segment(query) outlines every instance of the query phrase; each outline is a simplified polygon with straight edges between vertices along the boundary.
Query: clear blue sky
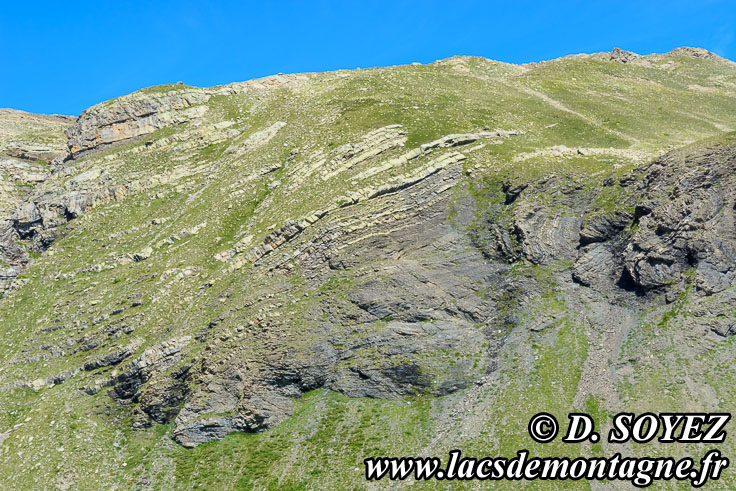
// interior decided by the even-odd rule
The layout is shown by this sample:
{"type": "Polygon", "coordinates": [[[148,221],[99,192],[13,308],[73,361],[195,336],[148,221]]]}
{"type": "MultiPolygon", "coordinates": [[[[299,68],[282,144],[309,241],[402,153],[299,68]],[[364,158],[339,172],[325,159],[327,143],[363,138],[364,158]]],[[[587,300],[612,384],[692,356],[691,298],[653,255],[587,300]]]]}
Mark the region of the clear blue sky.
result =
{"type": "Polygon", "coordinates": [[[457,54],[483,56],[502,61],[520,63],[549,59],[573,53],[607,51],[616,46],[640,53],[665,52],[682,45],[706,48],[730,59],[736,59],[736,2],[699,0],[658,2],[534,1],[473,2],[453,1],[345,1],[325,2],[293,1],[125,1],[71,1],[4,2],[0,10],[0,106],[44,113],[77,114],[90,105],[152,85],[180,81],[197,86],[216,85],[279,73],[318,71],[432,61],[457,54]]]}

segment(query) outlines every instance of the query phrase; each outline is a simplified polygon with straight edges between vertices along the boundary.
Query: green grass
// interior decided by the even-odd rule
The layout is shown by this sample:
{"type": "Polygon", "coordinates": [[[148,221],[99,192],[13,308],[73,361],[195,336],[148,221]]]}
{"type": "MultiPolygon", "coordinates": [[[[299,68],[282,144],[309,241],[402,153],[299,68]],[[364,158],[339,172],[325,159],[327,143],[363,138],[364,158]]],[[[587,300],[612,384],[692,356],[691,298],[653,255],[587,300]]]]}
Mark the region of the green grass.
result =
{"type": "MultiPolygon", "coordinates": [[[[606,178],[617,179],[645,163],[610,154],[515,158],[555,146],[626,149],[652,154],[708,136],[714,139],[685,148],[689,152],[736,141],[735,133],[722,135],[715,124],[730,125],[736,110],[734,92],[702,93],[687,88],[693,84],[711,86],[715,79],[736,80],[733,67],[685,57],[664,57],[679,64],[671,70],[571,58],[523,68],[469,57],[437,63],[314,75],[301,86],[210,97],[201,121],[179,124],[65,164],[65,170],[29,192],[70,187],[75,176],[92,168],[104,168],[107,180],[100,187],[126,185],[130,191],[122,200],[105,200],[62,229],[50,252],[36,256],[21,277],[29,283],[0,300],[0,388],[65,373],[140,338],[143,343],[131,359],[162,340],[199,333],[222,315],[205,342],[193,341],[177,366],[265,359],[275,346],[258,333],[235,342],[231,336],[270,305],[280,322],[274,337],[292,358],[308,357],[319,343],[328,342],[337,350],[364,342],[341,367],[413,362],[434,382],[463,367],[472,382],[485,368],[489,340],[467,350],[427,350],[400,357],[370,346],[370,338],[384,331],[394,318],[322,330],[330,315],[315,315],[320,305],[350,311],[349,293],[402,259],[379,257],[358,268],[314,273],[273,271],[248,263],[234,270],[214,258],[250,235],[249,249],[284,224],[337,204],[351,191],[380,186],[416,171],[447,151],[441,150],[362,180],[359,173],[444,135],[490,129],[521,130],[525,133],[470,151],[471,145],[454,149],[467,154],[462,182],[456,187],[449,220],[460,234],[472,235],[477,246],[492,256],[496,247],[488,225],[508,228],[517,209],[506,205],[502,187],[555,179],[555,187],[530,186],[526,203],[547,207],[554,214],[571,213],[559,201],[559,189],[575,189],[589,201],[592,214],[630,209],[629,188],[600,185],[606,178]],[[407,142],[324,180],[320,174],[345,144],[359,144],[368,131],[401,123],[407,142]],[[227,151],[280,120],[286,123],[270,140],[238,154],[227,151]],[[130,263],[120,259],[149,247],[155,251],[148,260],[130,263]],[[119,321],[134,327],[131,332],[111,335],[104,329],[119,321]],[[78,349],[90,338],[101,344],[86,351],[78,349]],[[180,233],[205,223],[196,235],[185,237],[180,233]],[[472,203],[472,220],[464,224],[466,203],[472,203]],[[214,123],[234,121],[226,130],[214,131],[214,123]],[[144,304],[111,315],[136,300],[144,304]],[[452,69],[457,62],[468,71],[452,69]]],[[[604,401],[589,396],[583,409],[572,407],[589,347],[581,313],[574,310],[559,292],[559,279],[572,265],[564,260],[538,266],[511,257],[502,269],[508,282],[533,282],[539,294],[525,300],[495,284],[480,285],[469,296],[496,301],[493,317],[501,322],[517,313],[522,323],[493,326],[474,321],[473,336],[490,326],[504,337],[493,384],[482,387],[470,407],[462,404],[475,387],[442,398],[421,394],[394,400],[353,399],[323,389],[296,398],[293,416],[275,428],[260,434],[237,434],[187,451],[170,440],[171,424],[135,431],[130,428],[136,404],[118,405],[103,391],[89,397],[80,389],[113,373],[114,366],[78,373],[63,384],[35,391],[19,388],[0,391],[0,433],[22,422],[0,448],[0,483],[28,489],[69,483],[74,488],[328,488],[337,483],[361,489],[365,456],[445,455],[452,444],[469,456],[512,455],[525,447],[540,455],[599,455],[607,446],[537,445],[525,434],[529,416],[544,409],[565,422],[567,411],[586,409],[598,420],[610,415],[604,401]],[[549,326],[539,332],[528,331],[529,320],[549,316],[549,326]]],[[[686,294],[676,304],[647,313],[625,343],[621,357],[631,356],[638,376],[621,378],[627,409],[698,408],[698,397],[682,379],[697,373],[711,387],[722,410],[736,401],[729,361],[730,341],[691,357],[692,340],[682,334],[691,300],[686,294]],[[657,347],[658,361],[633,356],[657,347]]],[[[334,210],[264,262],[289,254],[340,220],[356,215],[368,220],[394,206],[391,195],[385,200],[334,210]]],[[[166,84],[139,91],[139,96],[199,88],[166,84]]]]}

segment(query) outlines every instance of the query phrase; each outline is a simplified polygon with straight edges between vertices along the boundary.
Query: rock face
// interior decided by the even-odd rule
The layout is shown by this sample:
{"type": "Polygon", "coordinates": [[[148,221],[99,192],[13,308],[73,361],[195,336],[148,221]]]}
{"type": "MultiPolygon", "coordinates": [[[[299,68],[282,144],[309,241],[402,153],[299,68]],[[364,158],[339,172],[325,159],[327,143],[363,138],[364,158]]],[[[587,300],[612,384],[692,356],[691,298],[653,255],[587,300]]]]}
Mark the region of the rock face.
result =
{"type": "MultiPolygon", "coordinates": [[[[279,346],[267,333],[279,328],[280,321],[257,321],[251,343],[267,346],[264,358],[245,362],[238,356],[219,364],[215,363],[194,378],[198,388],[186,400],[175,421],[174,439],[188,448],[221,437],[233,431],[260,431],[276,425],[291,415],[293,398],[306,391],[324,387],[355,397],[393,398],[420,393],[442,395],[467,387],[482,374],[486,367],[474,365],[471,360],[483,356],[483,345],[502,343],[500,338],[476,327],[494,316],[494,300],[481,298],[478,294],[484,283],[498,281],[509,265],[489,263],[479,250],[464,251],[462,236],[447,221],[445,209],[450,195],[447,183],[459,180],[462,174],[456,164],[412,186],[378,198],[384,204],[401,203],[393,212],[402,219],[355,227],[336,226],[328,237],[319,237],[300,247],[313,249],[313,253],[300,259],[300,267],[316,280],[332,270],[363,270],[384,254],[403,254],[401,261],[385,265],[379,278],[370,279],[348,290],[348,297],[341,302],[324,295],[321,303],[304,314],[317,328],[320,340],[295,348],[279,346]],[[419,353],[453,352],[465,358],[451,364],[439,357],[417,360],[419,353]],[[422,251],[430,246],[435,252],[422,260],[422,251]],[[383,230],[383,234],[374,236],[376,229],[383,230]],[[346,244],[338,250],[332,244],[346,244]]],[[[340,222],[348,222],[356,209],[344,208],[337,213],[340,222]]],[[[241,332],[225,343],[235,350],[244,337],[241,332]]],[[[467,217],[469,203],[464,203],[463,215],[467,217]]],[[[268,255],[270,265],[277,258],[268,255]]]]}
{"type": "Polygon", "coordinates": [[[84,111],[79,117],[75,125],[67,131],[68,146],[71,156],[75,157],[91,149],[103,148],[112,144],[151,133],[166,126],[183,122],[207,110],[206,106],[197,106],[209,100],[209,95],[202,90],[172,90],[161,94],[133,94],[115,101],[98,105],[84,111]]]}
{"type": "Polygon", "coordinates": [[[308,78],[302,75],[280,75],[257,80],[218,87],[202,89],[179,85],[154,87],[96,105],[84,111],[67,131],[69,158],[76,158],[92,150],[105,148],[114,144],[150,134],[163,128],[201,118],[208,110],[207,102],[214,95],[228,95],[277,89],[283,87],[297,87],[308,78]]]}
{"type": "MultiPolygon", "coordinates": [[[[488,220],[489,229],[480,230],[495,246],[468,251],[457,247],[463,240],[444,214],[447,196],[419,205],[441,183],[461,178],[456,166],[423,181],[418,188],[403,189],[392,199],[406,206],[407,218],[387,224],[387,238],[361,238],[368,231],[364,228],[330,234],[330,243],[354,244],[332,251],[319,252],[320,241],[300,247],[317,249],[298,266],[317,276],[323,268],[361,270],[374,261],[378,250],[383,257],[402,252],[402,261],[381,271],[383,279],[373,278],[348,289],[347,302],[341,306],[327,301],[307,314],[327,341],[311,345],[306,352],[277,351],[259,361],[257,368],[228,361],[194,379],[201,388],[189,395],[175,420],[174,440],[186,446],[194,446],[236,431],[259,431],[278,424],[291,414],[291,397],[322,386],[355,397],[389,398],[420,392],[443,394],[467,387],[481,374],[461,365],[440,370],[433,363],[400,360],[417,352],[441,350],[470,353],[483,344],[497,347],[504,342],[504,337],[476,331],[472,326],[518,322],[518,318],[502,316],[501,300],[511,294],[520,295],[509,280],[510,267],[524,260],[542,266],[569,260],[568,278],[610,298],[628,298],[642,307],[655,304],[692,284],[696,296],[709,297],[732,286],[736,264],[735,206],[736,145],[710,147],[684,156],[681,152],[671,153],[621,179],[628,209],[602,214],[592,206],[584,191],[554,179],[526,183],[526,187],[503,186],[498,192],[511,196],[488,212],[509,217],[505,227],[498,228],[499,220],[488,220]],[[384,321],[384,328],[354,344],[337,341],[357,336],[362,324],[384,321]],[[564,211],[538,204],[539,195],[555,194],[564,211]],[[360,362],[361,351],[377,351],[385,364],[360,362]],[[475,285],[490,285],[497,292],[484,300],[475,285]],[[336,327],[353,324],[353,333],[336,327]],[[422,252],[433,243],[431,256],[422,252]]],[[[295,223],[286,223],[266,244],[285,243],[303,230],[295,223]]],[[[710,329],[721,337],[733,334],[734,326],[706,320],[710,329]]],[[[457,213],[461,223],[470,216],[465,203],[457,213]]],[[[526,284],[527,294],[534,296],[536,287],[526,284]]],[[[493,369],[493,357],[489,358],[485,370],[493,369]]],[[[720,306],[709,311],[717,315],[720,306]]]]}
{"type": "Polygon", "coordinates": [[[31,219],[34,211],[30,205],[24,203],[33,188],[46,180],[51,172],[51,163],[61,161],[66,154],[66,140],[63,136],[63,131],[74,123],[72,117],[36,115],[14,110],[0,109],[0,296],[9,287],[29,260],[22,246],[16,243],[12,216],[17,209],[21,221],[31,219]]]}
{"type": "Polygon", "coordinates": [[[620,212],[593,217],[580,232],[580,250],[574,269],[574,277],[583,284],[589,285],[602,274],[610,274],[642,293],[680,288],[686,278],[692,279],[695,290],[705,295],[712,295],[728,288],[733,282],[736,263],[736,236],[734,232],[734,206],[736,195],[732,190],[736,158],[733,147],[724,147],[715,152],[711,149],[695,152],[684,157],[681,152],[675,152],[664,156],[640,171],[640,181],[631,196],[633,213],[620,212]]]}
{"type": "Polygon", "coordinates": [[[638,287],[648,290],[677,283],[686,272],[692,271],[696,289],[708,295],[720,292],[732,284],[736,265],[736,231],[734,218],[736,155],[732,147],[713,154],[693,154],[678,162],[677,156],[665,156],[650,167],[643,178],[642,186],[644,191],[642,203],[637,206],[638,226],[626,248],[624,258],[626,270],[638,287]]]}

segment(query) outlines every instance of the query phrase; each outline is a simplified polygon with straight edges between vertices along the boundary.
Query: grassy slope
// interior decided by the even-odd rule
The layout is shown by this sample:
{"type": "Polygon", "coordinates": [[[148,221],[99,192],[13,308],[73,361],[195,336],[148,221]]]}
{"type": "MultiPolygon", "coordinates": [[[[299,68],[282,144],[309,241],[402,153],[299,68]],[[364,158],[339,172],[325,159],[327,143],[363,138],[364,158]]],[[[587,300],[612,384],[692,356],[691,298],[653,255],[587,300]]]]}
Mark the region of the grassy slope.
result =
{"type": "MultiPolygon", "coordinates": [[[[569,58],[524,69],[476,58],[451,60],[427,66],[409,66],[319,75],[300,88],[211,98],[208,121],[232,120],[245,131],[237,142],[279,120],[288,123],[270,143],[234,160],[223,151],[233,140],[183,150],[173,147],[137,152],[140,141],[80,160],[71,176],[90,168],[103,167],[113,183],[169,174],[182,167],[191,175],[160,184],[120,201],[96,208],[67,226],[63,237],[23,274],[29,284],[0,302],[0,376],[9,383],[56,375],[139,337],[149,344],[198,331],[223,310],[276,287],[268,277],[249,276],[250,266],[229,273],[212,257],[249,233],[257,244],[270,229],[333,202],[351,187],[345,173],[325,183],[314,177],[299,183],[289,182],[288,170],[306,164],[311,151],[333,149],[379,127],[400,122],[407,132],[409,148],[449,133],[475,131],[481,128],[520,129],[526,134],[476,151],[467,165],[481,165],[481,176],[490,183],[507,178],[523,180],[553,173],[596,185],[606,174],[624,172],[642,162],[615,156],[558,158],[542,156],[514,163],[513,156],[554,146],[629,149],[652,153],[719,133],[736,115],[736,67],[683,56],[668,56],[652,63],[676,62],[676,68],[664,69],[569,58]],[[133,295],[142,294],[143,305],[118,314],[136,327],[132,334],[107,342],[97,350],[25,364],[10,364],[30,342],[33,346],[62,344],[65,339],[101,335],[93,319],[129,304],[133,295]],[[138,251],[180,231],[205,222],[207,226],[196,235],[156,249],[150,260],[98,272],[82,272],[83,267],[138,251]],[[272,175],[247,180],[259,167],[284,160],[295,147],[301,150],[293,163],[272,175]],[[82,335],[67,327],[74,321],[86,329],[82,335]],[[37,330],[58,325],[68,328],[42,334],[37,330]],[[284,182],[273,190],[265,185],[277,177],[284,182]],[[195,274],[178,278],[177,272],[189,268],[195,274]],[[206,280],[216,280],[212,288],[198,289],[206,280]],[[163,225],[151,225],[152,219],[169,218],[163,225]],[[708,92],[692,89],[691,84],[713,89],[708,92]]],[[[22,487],[71,483],[82,488],[113,485],[248,486],[283,488],[339,482],[360,484],[366,455],[441,454],[456,446],[473,455],[508,454],[529,445],[525,427],[529,415],[544,408],[561,416],[570,409],[588,347],[577,312],[568,312],[568,320],[542,333],[519,333],[518,341],[504,348],[497,385],[456,422],[447,416],[461,395],[400,401],[354,400],[321,390],[299,400],[294,418],[261,435],[236,435],[189,451],[171,443],[164,425],[140,432],[130,430],[131,408],[117,407],[103,391],[94,396],[80,395],[80,389],[101,375],[83,372],[62,385],[36,391],[21,388],[0,393],[0,432],[20,423],[0,448],[0,482],[8,483],[20,475],[22,487]],[[538,390],[557,380],[554,391],[538,390]]],[[[662,394],[671,368],[668,361],[643,363],[637,369],[653,375],[624,388],[635,411],[662,402],[671,410],[678,401],[694,401],[685,384],[677,386],[669,399],[653,399],[650,394],[662,394]]],[[[727,370],[710,370],[708,375],[724,410],[736,402],[727,370]]],[[[697,373],[709,360],[680,360],[673,354],[678,370],[697,373]]],[[[296,320],[317,292],[284,309],[296,320]]],[[[186,125],[152,134],[148,141],[161,140],[192,129],[186,125]]],[[[574,455],[591,449],[556,446],[533,450],[574,455]]],[[[730,341],[717,348],[727,360],[730,341]]],[[[601,196],[601,204],[615,202],[615,196],[601,196]]],[[[359,166],[346,173],[353,176],[366,168],[359,166]]],[[[243,321],[256,307],[242,310],[243,321]]],[[[298,322],[293,322],[294,335],[302,331],[298,322]]],[[[553,307],[566,311],[564,303],[556,301],[553,307]]]]}

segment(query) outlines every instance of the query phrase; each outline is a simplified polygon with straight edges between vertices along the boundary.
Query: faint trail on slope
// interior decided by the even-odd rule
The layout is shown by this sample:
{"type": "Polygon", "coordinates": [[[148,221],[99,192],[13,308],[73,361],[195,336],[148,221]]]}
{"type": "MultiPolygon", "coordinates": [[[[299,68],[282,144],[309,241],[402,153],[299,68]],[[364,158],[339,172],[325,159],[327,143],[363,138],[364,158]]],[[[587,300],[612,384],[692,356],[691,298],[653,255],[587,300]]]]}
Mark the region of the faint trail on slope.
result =
{"type": "Polygon", "coordinates": [[[634,161],[639,162],[651,159],[662,152],[656,151],[652,151],[610,148],[592,148],[580,147],[570,148],[562,145],[552,147],[532,152],[519,153],[513,159],[514,162],[518,162],[541,156],[550,156],[554,157],[598,155],[608,155],[626,158],[634,161]]]}
{"type": "Polygon", "coordinates": [[[528,87],[519,85],[508,84],[508,85],[540,99],[558,109],[574,115],[582,119],[592,125],[604,131],[617,136],[625,140],[631,141],[635,143],[640,143],[640,141],[634,137],[606,127],[594,119],[568,107],[559,101],[552,98],[543,93],[528,87]]]}

